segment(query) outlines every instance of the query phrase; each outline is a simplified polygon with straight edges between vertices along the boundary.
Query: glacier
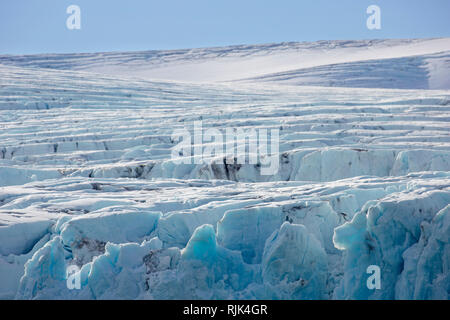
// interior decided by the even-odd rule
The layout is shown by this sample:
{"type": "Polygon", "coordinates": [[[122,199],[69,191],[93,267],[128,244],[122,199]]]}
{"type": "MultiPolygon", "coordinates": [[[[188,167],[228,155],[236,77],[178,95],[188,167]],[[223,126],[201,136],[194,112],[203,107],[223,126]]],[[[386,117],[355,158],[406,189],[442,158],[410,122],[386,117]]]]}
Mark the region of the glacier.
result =
{"type": "Polygon", "coordinates": [[[0,55],[0,299],[445,299],[450,295],[450,62],[450,39],[329,41],[144,52],[16,56],[0,55]],[[201,121],[206,128],[279,129],[279,171],[271,175],[262,174],[260,164],[229,164],[220,156],[201,163],[182,164],[170,158],[176,143],[171,136],[176,129],[192,129],[195,121],[201,121]],[[380,267],[381,288],[374,290],[367,287],[368,266],[380,267]],[[67,285],[73,278],[79,279],[79,289],[67,285]]]}

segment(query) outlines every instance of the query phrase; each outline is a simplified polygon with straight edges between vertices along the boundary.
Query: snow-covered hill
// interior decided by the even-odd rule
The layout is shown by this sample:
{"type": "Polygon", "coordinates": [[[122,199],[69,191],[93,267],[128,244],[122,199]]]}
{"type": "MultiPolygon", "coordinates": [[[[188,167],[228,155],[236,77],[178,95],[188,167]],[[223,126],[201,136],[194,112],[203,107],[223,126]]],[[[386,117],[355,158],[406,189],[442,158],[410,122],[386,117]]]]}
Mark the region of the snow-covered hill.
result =
{"type": "Polygon", "coordinates": [[[449,39],[301,43],[153,52],[22,56],[1,56],[0,66],[0,298],[37,299],[43,298],[216,299],[240,298],[279,299],[448,299],[450,290],[450,140],[449,39]],[[177,143],[171,135],[178,129],[192,130],[195,121],[201,121],[204,129],[279,130],[278,171],[270,175],[261,174],[261,164],[228,164],[222,156],[200,164],[179,164],[171,156],[177,143]],[[380,266],[382,289],[370,290],[366,284],[370,264],[380,266]],[[67,268],[79,267],[80,290],[67,288],[67,268]],[[421,90],[440,87],[447,90],[421,90]]]}
{"type": "Polygon", "coordinates": [[[151,80],[170,80],[206,83],[247,79],[260,80],[286,84],[380,88],[439,89],[450,89],[449,75],[450,71],[450,38],[436,39],[336,41],[321,41],[310,43],[298,43],[294,42],[262,45],[248,45],[208,48],[159,51],[98,53],[88,54],[49,54],[25,56],[0,56],[0,64],[27,67],[50,68],[64,70],[73,70],[93,72],[113,76],[130,77],[151,80]]]}

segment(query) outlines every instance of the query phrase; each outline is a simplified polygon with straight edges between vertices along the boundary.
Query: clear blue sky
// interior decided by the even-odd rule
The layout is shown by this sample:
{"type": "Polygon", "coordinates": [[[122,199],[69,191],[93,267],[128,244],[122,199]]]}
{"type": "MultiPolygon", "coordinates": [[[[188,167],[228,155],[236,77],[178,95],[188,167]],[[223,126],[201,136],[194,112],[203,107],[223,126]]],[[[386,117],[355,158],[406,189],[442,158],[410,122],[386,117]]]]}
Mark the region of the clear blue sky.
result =
{"type": "Polygon", "coordinates": [[[127,51],[157,49],[170,49],[215,46],[235,44],[250,44],[289,41],[304,41],[344,39],[401,38],[450,37],[450,0],[229,0],[46,0],[0,0],[0,53],[18,54],[76,52],[127,51]],[[366,8],[372,4],[380,5],[382,30],[371,30],[366,29],[366,8]],[[81,30],[67,30],[66,25],[66,9],[71,3],[81,7],[81,30]]]}

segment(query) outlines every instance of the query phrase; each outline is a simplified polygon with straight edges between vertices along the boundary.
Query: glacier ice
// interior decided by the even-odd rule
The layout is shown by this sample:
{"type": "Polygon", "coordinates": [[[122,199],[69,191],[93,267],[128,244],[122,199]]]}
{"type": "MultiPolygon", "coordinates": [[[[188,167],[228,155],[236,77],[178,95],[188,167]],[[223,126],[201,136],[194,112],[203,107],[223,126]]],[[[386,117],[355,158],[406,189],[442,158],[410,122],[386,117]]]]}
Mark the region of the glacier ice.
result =
{"type": "MultiPolygon", "coordinates": [[[[252,183],[246,185],[198,183],[212,196],[207,204],[199,206],[225,212],[221,220],[218,215],[208,223],[201,223],[203,214],[194,212],[168,216],[177,226],[176,220],[192,217],[198,225],[192,225],[185,235],[177,233],[177,228],[165,229],[165,240],[160,239],[157,231],[164,214],[152,210],[130,211],[119,206],[99,209],[93,213],[57,219],[47,235],[23,261],[24,272],[15,295],[18,299],[68,298],[81,299],[181,299],[189,296],[198,299],[342,299],[445,298],[448,293],[448,218],[450,195],[449,174],[436,173],[394,178],[355,178],[324,184],[272,183],[254,191],[252,183]],[[367,267],[374,264],[381,266],[382,290],[374,292],[366,288],[367,267]],[[68,290],[65,270],[72,265],[79,265],[81,290],[68,290]],[[255,192],[263,202],[265,194],[277,192],[266,206],[248,205],[250,196],[255,192]],[[220,209],[217,202],[233,202],[229,209],[220,209]],[[116,226],[120,226],[115,233],[102,232],[116,226]],[[353,196],[361,193],[363,201],[355,201],[353,196]],[[81,239],[83,246],[76,245],[73,239],[81,239]],[[222,201],[218,201],[220,194],[229,194],[222,201]],[[119,220],[128,216],[130,221],[119,220]]],[[[142,182],[142,189],[154,190],[159,182],[142,182]]],[[[80,179],[67,182],[74,188],[75,183],[85,183],[80,179]]],[[[184,190],[186,182],[179,181],[177,189],[184,190]]],[[[174,190],[167,188],[161,195],[172,195],[174,190]]],[[[184,200],[192,199],[192,194],[186,194],[184,200]]],[[[21,264],[16,264],[15,271],[20,272],[21,264]]],[[[122,183],[110,180],[111,185],[122,183]]],[[[8,259],[18,259],[11,254],[8,259]]]]}
{"type": "Polygon", "coordinates": [[[88,217],[81,216],[71,219],[62,225],[60,233],[64,246],[68,247],[73,257],[77,264],[83,264],[91,261],[92,257],[100,253],[104,252],[105,245],[109,242],[114,243],[119,243],[138,242],[151,234],[156,228],[160,215],[158,212],[142,212],[137,209],[134,213],[130,207],[125,210],[120,210],[120,207],[115,207],[115,211],[111,212],[93,214],[88,217]]]}
{"type": "Polygon", "coordinates": [[[448,297],[450,286],[449,268],[450,264],[449,251],[450,237],[450,219],[449,215],[450,211],[450,205],[448,205],[437,213],[429,223],[425,221],[421,223],[422,232],[419,241],[410,247],[403,253],[404,265],[404,269],[396,285],[396,299],[444,299],[448,297]]]}
{"type": "Polygon", "coordinates": [[[326,253],[323,247],[320,243],[307,229],[304,225],[285,222],[282,226],[267,239],[264,250],[264,254],[262,264],[262,275],[264,283],[272,289],[276,298],[281,299],[322,299],[326,297],[326,286],[328,270],[326,253]]]}
{"type": "Polygon", "coordinates": [[[450,99],[448,80],[443,75],[448,68],[449,39],[298,43],[188,50],[172,56],[171,52],[46,56],[0,56],[0,299],[449,299],[450,290],[450,205],[450,99]],[[228,164],[223,156],[198,164],[179,164],[170,157],[176,142],[171,137],[175,129],[192,129],[193,122],[202,120],[205,128],[279,129],[279,172],[263,176],[260,164],[228,164]],[[367,287],[369,265],[380,267],[381,290],[367,287]],[[196,79],[197,73],[182,73],[195,67],[207,69],[210,78],[196,79]],[[222,64],[235,70],[213,75],[222,64]],[[68,280],[79,278],[80,288],[70,288],[68,280]],[[381,81],[380,74],[389,74],[391,82],[381,81]],[[315,84],[323,87],[298,86],[294,84],[315,84]],[[137,63],[144,55],[148,64],[137,63]]]}
{"type": "MultiPolygon", "coordinates": [[[[390,299],[399,298],[434,299],[438,298],[447,299],[448,295],[448,280],[446,290],[433,285],[434,277],[447,277],[444,269],[448,261],[445,261],[447,253],[441,249],[423,260],[419,262],[418,255],[424,249],[419,249],[430,235],[430,224],[437,225],[436,221],[441,221],[440,228],[446,228],[442,225],[450,198],[448,192],[436,190],[428,191],[419,189],[400,193],[394,193],[380,200],[368,202],[362,210],[349,222],[335,229],[334,242],[338,248],[345,251],[345,264],[343,281],[336,292],[337,298],[369,299],[390,299]],[[378,265],[381,269],[381,281],[383,290],[373,292],[366,287],[367,275],[364,270],[371,265],[378,265]],[[422,271],[420,276],[416,273],[411,284],[411,276],[412,270],[422,267],[425,259],[429,269],[422,271]],[[430,287],[437,290],[441,295],[434,294],[430,287]]],[[[443,238],[442,244],[436,246],[445,248],[448,239],[443,238]]],[[[434,236],[438,237],[441,230],[436,226],[434,236]]]]}

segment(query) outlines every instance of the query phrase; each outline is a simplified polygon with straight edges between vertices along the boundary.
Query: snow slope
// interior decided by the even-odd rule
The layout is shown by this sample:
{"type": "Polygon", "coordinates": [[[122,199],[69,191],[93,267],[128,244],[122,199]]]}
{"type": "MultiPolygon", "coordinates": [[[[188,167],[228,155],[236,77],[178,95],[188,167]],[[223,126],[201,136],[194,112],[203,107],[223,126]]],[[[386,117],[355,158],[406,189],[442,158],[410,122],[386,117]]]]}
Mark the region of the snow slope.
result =
{"type": "Polygon", "coordinates": [[[94,53],[78,54],[48,54],[25,56],[0,56],[0,64],[24,67],[33,67],[94,72],[106,75],[137,78],[151,80],[171,80],[206,83],[247,79],[271,81],[278,83],[331,86],[382,88],[437,89],[450,89],[450,84],[447,76],[450,71],[450,38],[436,39],[336,41],[321,41],[310,43],[298,43],[294,42],[260,45],[246,45],[223,47],[159,51],[94,53]]]}
{"type": "Polygon", "coordinates": [[[157,52],[22,56],[0,56],[0,298],[19,299],[327,299],[448,299],[450,291],[450,227],[450,93],[448,85],[448,39],[299,43],[157,52]],[[191,128],[200,119],[206,128],[279,129],[279,171],[272,175],[262,175],[260,164],[228,164],[220,157],[201,164],[177,164],[170,155],[177,142],[171,136],[175,129],[191,128]],[[382,289],[370,290],[366,285],[368,265],[380,266],[382,289]],[[77,265],[81,288],[69,290],[67,268],[77,265]],[[423,90],[432,87],[446,90],[423,90]]]}

